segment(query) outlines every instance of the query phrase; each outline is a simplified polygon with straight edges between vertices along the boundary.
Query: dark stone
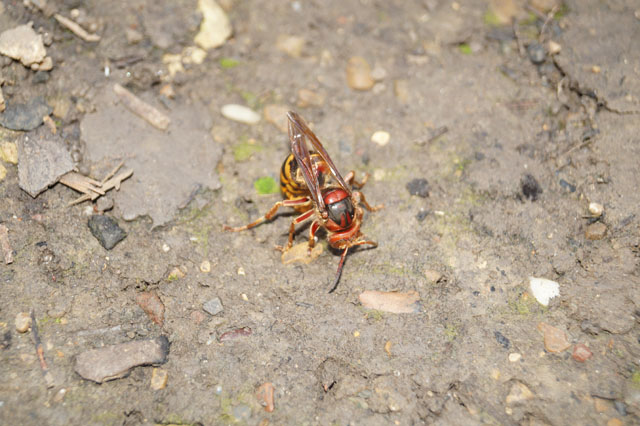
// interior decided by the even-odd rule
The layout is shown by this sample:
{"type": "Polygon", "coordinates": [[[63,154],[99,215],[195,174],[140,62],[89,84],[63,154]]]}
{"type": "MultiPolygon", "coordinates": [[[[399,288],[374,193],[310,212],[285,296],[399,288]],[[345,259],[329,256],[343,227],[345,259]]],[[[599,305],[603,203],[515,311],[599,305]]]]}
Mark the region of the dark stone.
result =
{"type": "Polygon", "coordinates": [[[27,131],[32,130],[40,126],[43,122],[43,117],[51,114],[52,110],[42,97],[37,97],[24,104],[12,104],[7,102],[6,108],[4,112],[0,114],[0,125],[11,130],[18,130],[27,131]]]}
{"type": "Polygon", "coordinates": [[[521,179],[521,189],[524,196],[532,201],[536,201],[540,195],[543,191],[541,187],[535,178],[530,174],[525,174],[521,179]]]}
{"type": "Polygon", "coordinates": [[[537,65],[541,64],[545,61],[546,55],[545,49],[541,44],[537,43],[531,43],[527,48],[527,52],[531,62],[537,65]]]}
{"type": "Polygon", "coordinates": [[[410,194],[419,196],[425,198],[429,196],[429,185],[427,180],[423,178],[417,178],[407,183],[406,187],[410,194]]]}
{"type": "Polygon", "coordinates": [[[559,183],[561,187],[562,187],[569,192],[573,193],[576,189],[576,186],[568,182],[563,179],[560,179],[559,183]]]}
{"type": "Polygon", "coordinates": [[[510,340],[506,337],[499,331],[494,331],[494,335],[496,339],[496,341],[506,349],[510,349],[510,340]]]}
{"type": "Polygon", "coordinates": [[[621,416],[627,416],[626,404],[624,402],[617,400],[614,401],[614,406],[615,408],[621,416]]]}
{"type": "Polygon", "coordinates": [[[111,217],[103,215],[92,215],[88,221],[88,225],[92,233],[98,240],[103,247],[108,250],[112,249],[115,245],[127,236],[126,232],[120,228],[117,222],[111,217]]]}
{"type": "Polygon", "coordinates": [[[416,219],[420,222],[424,221],[425,218],[429,215],[430,211],[425,209],[421,209],[416,215],[416,219]]]}
{"type": "Polygon", "coordinates": [[[50,76],[49,72],[45,71],[39,71],[34,74],[32,82],[36,84],[40,83],[44,83],[48,81],[50,77],[50,76]]]}
{"type": "Polygon", "coordinates": [[[12,339],[12,335],[10,331],[6,331],[0,338],[0,349],[9,349],[11,346],[12,339]]]}

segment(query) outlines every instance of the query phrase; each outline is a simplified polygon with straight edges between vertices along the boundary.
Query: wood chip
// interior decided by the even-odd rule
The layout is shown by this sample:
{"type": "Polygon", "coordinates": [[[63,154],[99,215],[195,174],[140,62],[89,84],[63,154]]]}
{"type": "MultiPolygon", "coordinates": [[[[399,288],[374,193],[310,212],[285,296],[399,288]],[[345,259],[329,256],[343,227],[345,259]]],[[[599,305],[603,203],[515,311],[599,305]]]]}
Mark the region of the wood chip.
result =
{"type": "Polygon", "coordinates": [[[116,190],[120,189],[121,182],[129,178],[133,174],[133,170],[124,171],[116,176],[112,177],[122,165],[123,161],[117,166],[100,182],[76,172],[70,172],[62,176],[58,181],[75,190],[84,194],[67,205],[70,206],[89,200],[95,200],[110,190],[115,188],[116,190]]]}
{"type": "Polygon", "coordinates": [[[114,91],[118,96],[119,98],[128,109],[155,127],[161,130],[166,130],[170,123],[170,118],[154,107],[145,102],[119,84],[114,84],[114,91]]]}
{"type": "Polygon", "coordinates": [[[370,309],[374,309],[387,312],[396,313],[415,313],[419,312],[420,306],[419,302],[420,298],[419,294],[415,291],[405,292],[407,293],[395,292],[369,291],[365,291],[359,295],[359,299],[363,306],[370,309]]]}
{"type": "Polygon", "coordinates": [[[56,13],[54,16],[57,21],[64,27],[68,29],[81,39],[88,42],[97,42],[101,39],[99,35],[95,34],[91,34],[84,30],[80,25],[68,18],[56,13]]]}
{"type": "Polygon", "coordinates": [[[5,264],[9,264],[13,263],[13,253],[8,236],[8,228],[4,224],[0,224],[0,247],[2,250],[3,255],[5,264]]]}

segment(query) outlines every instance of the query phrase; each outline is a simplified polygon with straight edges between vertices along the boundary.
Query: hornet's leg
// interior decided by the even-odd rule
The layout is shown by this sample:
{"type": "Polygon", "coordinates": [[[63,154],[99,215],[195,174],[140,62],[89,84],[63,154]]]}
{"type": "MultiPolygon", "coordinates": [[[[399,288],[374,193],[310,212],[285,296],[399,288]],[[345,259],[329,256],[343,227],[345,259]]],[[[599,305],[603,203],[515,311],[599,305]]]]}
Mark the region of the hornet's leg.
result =
{"type": "Polygon", "coordinates": [[[292,207],[301,206],[306,204],[311,205],[311,201],[310,198],[305,196],[306,197],[302,197],[289,200],[285,200],[275,203],[273,207],[263,216],[251,223],[247,225],[239,227],[231,227],[227,225],[223,225],[223,228],[225,231],[236,232],[247,230],[252,228],[260,224],[265,221],[271,220],[281,206],[288,207],[292,207]]]}
{"type": "Polygon", "coordinates": [[[336,290],[336,289],[338,285],[342,270],[343,266],[349,247],[346,247],[343,252],[340,260],[333,284],[331,288],[328,293],[331,293],[336,290]]]}
{"type": "Polygon", "coordinates": [[[317,221],[313,221],[310,227],[308,246],[308,254],[310,255],[313,248],[314,248],[315,244],[315,235],[320,226],[318,221],[316,220],[317,221]]]}
{"type": "Polygon", "coordinates": [[[294,238],[295,230],[295,226],[308,220],[312,217],[316,210],[311,209],[297,217],[291,222],[290,227],[288,242],[286,247],[276,246],[275,248],[283,253],[287,251],[292,247],[294,238]]]}
{"type": "Polygon", "coordinates": [[[366,183],[368,181],[369,175],[370,174],[366,173],[365,174],[361,182],[356,181],[355,178],[355,173],[352,169],[345,177],[345,182],[349,184],[358,189],[362,188],[366,183]]]}
{"type": "Polygon", "coordinates": [[[377,242],[371,241],[357,241],[357,242],[345,248],[343,252],[339,263],[337,272],[332,286],[328,293],[331,293],[336,290],[340,279],[343,266],[349,247],[353,246],[366,245],[371,245],[377,248],[377,242]]]}
{"type": "Polygon", "coordinates": [[[365,197],[363,193],[359,192],[354,192],[354,195],[359,198],[359,203],[363,204],[365,208],[369,211],[374,212],[379,210],[383,208],[385,204],[381,204],[377,206],[373,207],[367,202],[365,197]]]}

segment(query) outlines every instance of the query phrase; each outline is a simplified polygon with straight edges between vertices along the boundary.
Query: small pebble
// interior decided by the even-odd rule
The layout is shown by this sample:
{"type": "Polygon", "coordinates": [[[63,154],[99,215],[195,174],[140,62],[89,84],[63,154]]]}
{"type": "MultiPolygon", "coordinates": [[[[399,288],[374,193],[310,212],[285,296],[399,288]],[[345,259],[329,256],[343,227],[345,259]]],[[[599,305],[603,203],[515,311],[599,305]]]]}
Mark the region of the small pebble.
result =
{"type": "Polygon", "coordinates": [[[215,0],[200,0],[198,3],[198,10],[202,16],[199,32],[194,38],[194,42],[203,49],[207,50],[218,47],[224,44],[227,39],[231,36],[233,31],[231,23],[226,13],[218,4],[215,0]]]}
{"type": "Polygon", "coordinates": [[[284,265],[291,264],[297,262],[308,264],[322,254],[323,250],[323,244],[316,244],[309,254],[307,241],[293,246],[288,250],[282,253],[281,260],[284,265]]]}
{"type": "Polygon", "coordinates": [[[375,81],[371,75],[371,67],[363,57],[355,56],[349,59],[346,69],[346,73],[347,83],[352,89],[364,91],[369,90],[375,85],[375,81]]]}
{"type": "Polygon", "coordinates": [[[627,416],[628,412],[627,414],[626,404],[624,402],[617,400],[614,401],[614,406],[616,410],[622,416],[627,416]]]}
{"type": "Polygon", "coordinates": [[[535,178],[535,177],[530,174],[525,174],[521,179],[520,183],[522,192],[524,196],[532,201],[536,201],[540,195],[543,191],[541,187],[535,178]]]}
{"type": "Polygon", "coordinates": [[[585,344],[581,343],[575,345],[573,351],[572,355],[573,359],[579,362],[584,362],[593,356],[593,354],[585,344]]]}
{"type": "Polygon", "coordinates": [[[549,303],[552,298],[559,296],[559,285],[557,282],[542,278],[531,277],[529,278],[530,284],[530,288],[532,293],[534,297],[538,302],[544,306],[548,306],[549,303]]]}
{"type": "Polygon", "coordinates": [[[155,291],[146,292],[140,293],[136,296],[136,302],[141,308],[155,324],[162,326],[164,321],[165,306],[161,300],[158,296],[155,291]]]}
{"type": "Polygon", "coordinates": [[[222,107],[221,112],[224,117],[228,119],[250,125],[257,124],[261,119],[261,115],[246,106],[235,104],[227,104],[222,107]]]}
{"type": "Polygon", "coordinates": [[[510,340],[506,337],[499,331],[494,331],[494,336],[496,339],[496,341],[506,349],[510,349],[510,340]]]}
{"type": "Polygon", "coordinates": [[[136,30],[131,28],[127,28],[125,31],[125,35],[128,43],[131,44],[136,44],[142,41],[143,39],[143,34],[136,30]]]}
{"type": "Polygon", "coordinates": [[[605,224],[601,222],[591,223],[586,229],[585,232],[585,237],[590,240],[600,240],[604,238],[607,232],[607,228],[605,224]]]}
{"type": "Polygon", "coordinates": [[[604,211],[604,207],[600,204],[596,202],[590,202],[588,208],[590,214],[594,217],[599,217],[602,215],[604,211]]]}
{"type": "Polygon", "coordinates": [[[204,273],[209,273],[211,270],[211,264],[209,260],[204,260],[200,265],[200,271],[204,273]]]}
{"type": "Polygon", "coordinates": [[[154,390],[160,390],[165,388],[167,384],[168,380],[168,373],[166,370],[159,368],[153,368],[150,387],[154,390]]]}
{"type": "Polygon", "coordinates": [[[518,362],[521,358],[522,357],[520,353],[510,353],[508,357],[508,360],[513,363],[518,362]]]}
{"type": "Polygon", "coordinates": [[[164,243],[163,243],[162,247],[162,251],[165,252],[171,251],[170,250],[170,246],[168,244],[164,243]]]}
{"type": "Polygon", "coordinates": [[[303,53],[306,42],[304,38],[297,36],[283,34],[278,36],[276,43],[276,48],[290,56],[295,58],[299,58],[303,53]]]}
{"type": "Polygon", "coordinates": [[[252,413],[251,409],[248,405],[242,404],[233,407],[232,411],[234,419],[238,422],[240,422],[244,423],[250,419],[252,413]]]}
{"type": "Polygon", "coordinates": [[[371,141],[379,145],[380,146],[384,146],[388,144],[390,140],[390,135],[388,132],[384,131],[376,131],[371,137],[371,141]]]}
{"type": "Polygon", "coordinates": [[[537,65],[541,64],[545,61],[546,55],[545,51],[544,46],[538,43],[531,43],[527,48],[527,52],[531,62],[537,65]]]}
{"type": "Polygon", "coordinates": [[[438,271],[434,270],[425,270],[424,274],[427,280],[432,283],[436,283],[442,278],[442,274],[438,271]]]}
{"type": "Polygon", "coordinates": [[[619,419],[614,417],[609,420],[608,421],[606,425],[607,426],[624,426],[624,423],[619,419]]]}
{"type": "Polygon", "coordinates": [[[561,45],[558,43],[551,40],[547,43],[547,48],[550,55],[554,55],[559,53],[561,50],[561,45]]]}
{"type": "Polygon", "coordinates": [[[214,298],[208,301],[203,304],[203,309],[208,313],[211,315],[216,315],[221,312],[223,311],[223,306],[220,299],[217,297],[214,298]]]}
{"type": "Polygon", "coordinates": [[[44,59],[39,65],[38,69],[41,71],[48,71],[52,70],[53,66],[53,62],[51,57],[47,55],[44,59]]]}
{"type": "Polygon", "coordinates": [[[246,276],[245,271],[243,267],[239,267],[237,271],[237,274],[242,276],[246,276]]]}
{"type": "Polygon", "coordinates": [[[371,76],[375,81],[380,81],[386,78],[387,74],[386,70],[381,67],[377,66],[372,70],[371,75],[371,76]]]}
{"type": "Polygon", "coordinates": [[[571,193],[575,192],[576,190],[576,186],[570,183],[563,179],[560,179],[559,181],[559,185],[567,191],[571,193]]]}
{"type": "Polygon", "coordinates": [[[99,198],[98,199],[95,204],[95,210],[98,212],[105,212],[111,210],[114,206],[114,202],[112,198],[108,196],[103,196],[99,198]]]}
{"type": "Polygon", "coordinates": [[[429,195],[429,185],[427,180],[423,178],[416,178],[407,183],[406,187],[408,191],[411,195],[415,195],[426,199],[429,195]]]}
{"type": "Polygon", "coordinates": [[[525,402],[534,398],[534,395],[528,387],[524,384],[520,382],[515,382],[512,386],[510,391],[506,398],[506,403],[510,405],[519,404],[525,402]]]}
{"type": "Polygon", "coordinates": [[[287,134],[288,128],[288,123],[287,116],[288,108],[284,106],[274,104],[270,104],[265,106],[263,113],[264,117],[266,121],[272,124],[282,132],[287,134]]]}
{"type": "Polygon", "coordinates": [[[32,324],[32,319],[30,314],[26,312],[21,312],[17,314],[15,320],[15,324],[16,330],[20,333],[24,333],[28,331],[32,324]]]}
{"type": "Polygon", "coordinates": [[[186,275],[184,271],[180,268],[178,267],[174,267],[169,273],[167,277],[168,282],[169,281],[174,281],[185,277],[186,275]]]}
{"type": "Polygon", "coordinates": [[[300,89],[298,92],[298,101],[297,105],[301,108],[305,108],[309,106],[322,106],[325,101],[325,97],[323,94],[307,89],[300,89]]]}
{"type": "Polygon", "coordinates": [[[43,41],[42,35],[36,33],[32,27],[32,22],[24,25],[18,26],[12,29],[7,29],[0,34],[0,54],[7,56],[20,61],[25,66],[31,66],[32,64],[42,62],[46,55],[46,50],[43,41]]]}
{"type": "Polygon", "coordinates": [[[549,352],[557,353],[562,352],[570,347],[571,345],[568,340],[566,334],[561,330],[543,322],[540,322],[537,327],[544,335],[544,343],[545,349],[549,352]]]}
{"type": "Polygon", "coordinates": [[[274,384],[266,382],[257,389],[256,393],[256,397],[259,403],[264,407],[266,412],[273,412],[275,407],[274,406],[274,384]]]}

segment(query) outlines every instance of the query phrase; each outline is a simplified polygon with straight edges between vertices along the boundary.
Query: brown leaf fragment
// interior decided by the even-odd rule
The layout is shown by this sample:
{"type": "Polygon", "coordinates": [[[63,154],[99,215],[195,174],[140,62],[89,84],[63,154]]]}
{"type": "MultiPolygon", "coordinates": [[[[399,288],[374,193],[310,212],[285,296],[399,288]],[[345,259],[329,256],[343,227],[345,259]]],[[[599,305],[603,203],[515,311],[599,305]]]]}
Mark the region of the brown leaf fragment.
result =
{"type": "Polygon", "coordinates": [[[251,328],[247,327],[243,327],[241,328],[235,329],[224,333],[220,335],[219,340],[221,342],[227,341],[234,340],[240,337],[252,335],[252,331],[251,328]]]}
{"type": "Polygon", "coordinates": [[[256,397],[259,403],[264,407],[266,412],[273,412],[275,407],[274,406],[274,391],[275,389],[273,384],[269,382],[262,384],[257,390],[256,393],[256,397]]]}
{"type": "Polygon", "coordinates": [[[135,114],[142,118],[150,124],[161,130],[166,130],[170,123],[170,118],[157,109],[139,98],[119,84],[115,84],[113,88],[115,93],[127,108],[135,114]]]}
{"type": "Polygon", "coordinates": [[[162,326],[164,321],[164,317],[165,307],[161,300],[158,296],[155,291],[140,293],[136,296],[136,302],[156,325],[162,326]]]}
{"type": "Polygon", "coordinates": [[[543,332],[544,338],[544,344],[545,348],[548,352],[552,352],[557,353],[562,352],[567,349],[571,346],[569,342],[565,333],[557,328],[543,322],[540,322],[537,327],[539,331],[543,332]]]}
{"type": "Polygon", "coordinates": [[[420,309],[420,295],[415,291],[410,291],[405,293],[399,292],[365,291],[359,295],[359,299],[363,306],[370,309],[374,309],[387,312],[396,313],[417,313],[420,309]]]}

